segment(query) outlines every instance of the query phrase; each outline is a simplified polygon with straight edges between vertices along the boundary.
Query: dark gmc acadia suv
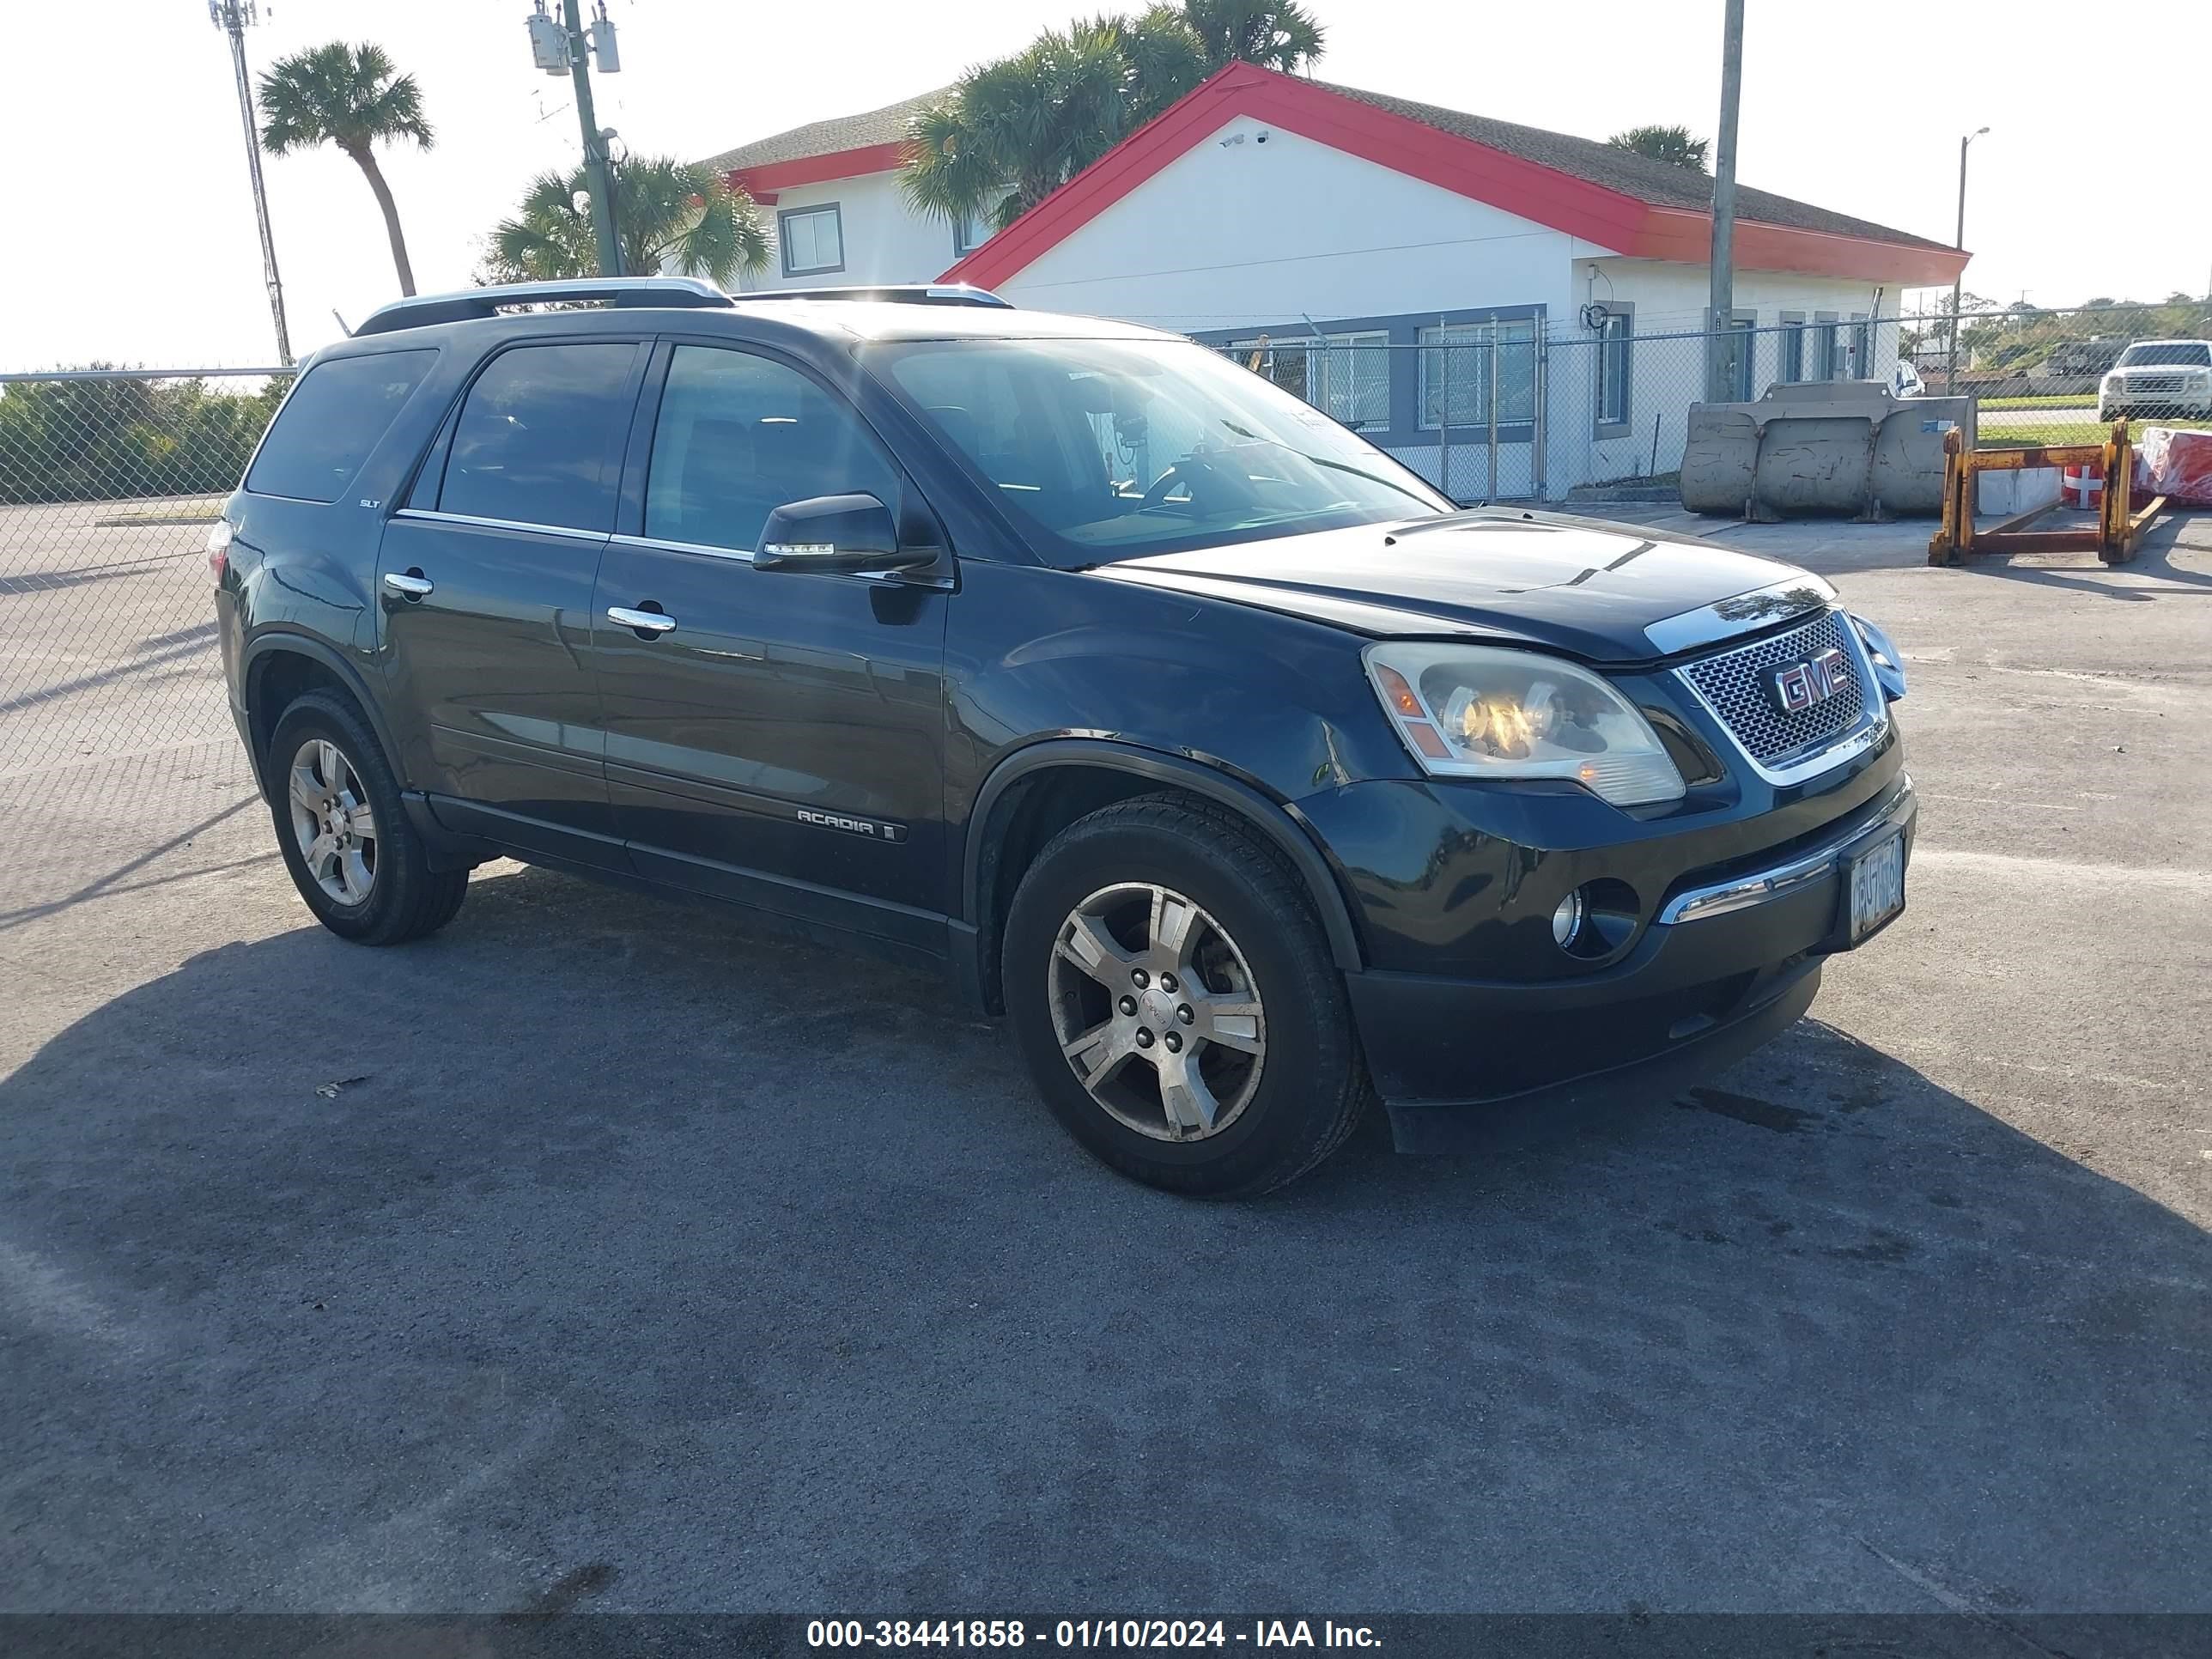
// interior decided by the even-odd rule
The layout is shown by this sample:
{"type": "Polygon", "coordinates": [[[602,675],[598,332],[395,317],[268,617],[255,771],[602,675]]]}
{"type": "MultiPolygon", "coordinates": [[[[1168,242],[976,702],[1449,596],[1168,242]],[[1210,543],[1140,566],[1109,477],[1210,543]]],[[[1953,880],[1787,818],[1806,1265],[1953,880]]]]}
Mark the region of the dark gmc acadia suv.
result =
{"type": "Polygon", "coordinates": [[[498,855],[736,904],[824,939],[933,967],[1009,1024],[1045,1100],[1079,1141],[1119,1170],[1188,1194],[1256,1193],[1296,1177],[1340,1144],[1372,1082],[1402,1149],[1447,1147],[1497,1105],[1561,1107],[1625,1090],[1655,1097],[1750,1049],[1805,1012],[1827,955],[1856,945],[1899,912],[1916,805],[1888,702],[1904,690],[1895,650],[1816,576],[1749,556],[1544,512],[1456,509],[1411,471],[1314,409],[1193,343],[1115,322],[1017,311],[975,289],[855,290],[756,300],[671,278],[499,289],[392,305],[303,369],[209,544],[230,695],[293,878],[317,917],[347,939],[395,945],[451,921],[473,865],[498,855]]]}

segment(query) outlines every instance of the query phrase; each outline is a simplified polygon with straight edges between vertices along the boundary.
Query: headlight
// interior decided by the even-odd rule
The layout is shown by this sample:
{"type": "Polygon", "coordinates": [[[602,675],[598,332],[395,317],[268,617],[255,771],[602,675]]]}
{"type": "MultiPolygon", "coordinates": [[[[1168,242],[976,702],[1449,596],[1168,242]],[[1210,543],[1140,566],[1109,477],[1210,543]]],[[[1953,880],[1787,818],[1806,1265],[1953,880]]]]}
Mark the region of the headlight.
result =
{"type": "Polygon", "coordinates": [[[2123,383],[2121,376],[2116,373],[2108,373],[2103,379],[2100,385],[2102,390],[2106,392],[2118,391],[2123,383]]]}
{"type": "Polygon", "coordinates": [[[1370,677],[1396,726],[1425,771],[1431,775],[1496,778],[1558,778],[1578,781],[1605,800],[1623,806],[1681,799],[1686,792],[1681,775],[1641,714],[1604,679],[1583,669],[1540,654],[1481,646],[1401,641],[1373,644],[1364,653],[1370,677]]]}
{"type": "Polygon", "coordinates": [[[1874,668],[1877,682],[1889,702],[1901,700],[1905,696],[1905,679],[1901,654],[1884,630],[1869,620],[1851,613],[1850,619],[1861,640],[1874,668]]]}

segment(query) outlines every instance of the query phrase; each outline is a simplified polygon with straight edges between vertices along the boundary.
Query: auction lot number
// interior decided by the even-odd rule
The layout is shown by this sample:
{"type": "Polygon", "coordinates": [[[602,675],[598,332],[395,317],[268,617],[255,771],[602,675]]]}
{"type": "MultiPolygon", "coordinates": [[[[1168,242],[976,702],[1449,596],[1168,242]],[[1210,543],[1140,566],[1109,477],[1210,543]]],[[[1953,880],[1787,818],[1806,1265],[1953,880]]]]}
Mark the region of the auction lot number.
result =
{"type": "Polygon", "coordinates": [[[1048,1633],[1042,1627],[1032,1632],[1024,1620],[810,1620],[805,1629],[808,1645],[816,1649],[937,1647],[971,1649],[1024,1647],[1033,1640],[1061,1648],[1165,1648],[1223,1647],[1228,1644],[1223,1620],[1060,1620],[1048,1633]]]}

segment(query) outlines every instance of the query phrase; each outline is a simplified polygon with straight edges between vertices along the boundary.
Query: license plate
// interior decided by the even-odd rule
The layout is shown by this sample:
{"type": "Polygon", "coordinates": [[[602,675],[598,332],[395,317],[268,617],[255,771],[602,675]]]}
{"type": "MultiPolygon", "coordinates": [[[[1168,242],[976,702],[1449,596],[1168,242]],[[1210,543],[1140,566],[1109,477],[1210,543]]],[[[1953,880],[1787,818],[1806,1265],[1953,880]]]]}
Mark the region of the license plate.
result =
{"type": "Polygon", "coordinates": [[[1900,831],[1857,856],[1850,866],[1848,944],[1855,946],[1895,916],[1904,908],[1905,839],[1900,831]]]}

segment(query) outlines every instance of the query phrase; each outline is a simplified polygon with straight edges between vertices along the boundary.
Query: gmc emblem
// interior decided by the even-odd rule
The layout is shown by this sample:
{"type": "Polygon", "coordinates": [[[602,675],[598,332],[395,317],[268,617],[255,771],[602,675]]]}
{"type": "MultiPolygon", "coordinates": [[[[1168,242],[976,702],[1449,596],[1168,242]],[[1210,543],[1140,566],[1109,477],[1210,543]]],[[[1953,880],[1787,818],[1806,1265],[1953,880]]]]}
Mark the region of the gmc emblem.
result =
{"type": "Polygon", "coordinates": [[[1768,697],[1778,710],[1785,715],[1801,712],[1854,686],[1855,678],[1844,653],[1840,648],[1831,648],[1808,660],[1766,668],[1761,677],[1768,697]]]}

